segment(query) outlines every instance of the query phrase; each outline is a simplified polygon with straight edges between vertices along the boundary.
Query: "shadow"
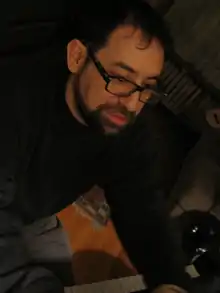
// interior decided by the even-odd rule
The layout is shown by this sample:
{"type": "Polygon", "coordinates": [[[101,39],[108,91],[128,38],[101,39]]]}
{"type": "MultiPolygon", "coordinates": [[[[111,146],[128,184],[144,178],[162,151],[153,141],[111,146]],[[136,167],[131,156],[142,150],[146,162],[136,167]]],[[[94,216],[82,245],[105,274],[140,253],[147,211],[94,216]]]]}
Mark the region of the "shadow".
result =
{"type": "Polygon", "coordinates": [[[77,252],[73,254],[72,260],[60,262],[40,263],[39,264],[51,271],[57,276],[64,286],[70,287],[70,286],[87,284],[120,278],[137,275],[135,269],[130,265],[126,265],[122,259],[114,257],[102,251],[90,250],[92,251],[83,251],[77,252]]]}
{"type": "Polygon", "coordinates": [[[73,256],[73,263],[72,261],[74,280],[76,285],[86,284],[90,284],[95,282],[99,282],[108,280],[137,275],[134,269],[126,265],[120,258],[116,258],[102,251],[96,251],[90,250],[92,251],[84,251],[76,252],[73,256]]]}
{"type": "Polygon", "coordinates": [[[73,275],[72,269],[72,265],[71,261],[63,261],[61,262],[55,262],[45,263],[43,262],[37,263],[41,266],[47,269],[55,275],[61,282],[64,287],[70,287],[75,285],[75,279],[73,275]]]}

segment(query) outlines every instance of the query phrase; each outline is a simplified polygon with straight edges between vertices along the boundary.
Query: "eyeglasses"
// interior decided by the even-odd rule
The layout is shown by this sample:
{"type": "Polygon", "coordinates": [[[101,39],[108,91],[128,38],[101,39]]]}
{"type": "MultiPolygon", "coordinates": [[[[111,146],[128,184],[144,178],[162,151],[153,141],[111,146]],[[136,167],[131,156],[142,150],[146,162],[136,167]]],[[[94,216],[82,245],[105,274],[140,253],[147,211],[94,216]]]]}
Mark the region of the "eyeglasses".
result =
{"type": "Polygon", "coordinates": [[[136,84],[121,77],[109,75],[104,68],[101,63],[95,56],[91,50],[89,48],[89,56],[94,63],[98,71],[106,83],[105,90],[110,93],[119,97],[124,97],[124,98],[128,97],[137,91],[140,92],[139,101],[145,104],[148,103],[155,104],[159,101],[162,96],[167,96],[167,94],[163,92],[159,80],[156,85],[146,85],[142,87],[136,84]]]}

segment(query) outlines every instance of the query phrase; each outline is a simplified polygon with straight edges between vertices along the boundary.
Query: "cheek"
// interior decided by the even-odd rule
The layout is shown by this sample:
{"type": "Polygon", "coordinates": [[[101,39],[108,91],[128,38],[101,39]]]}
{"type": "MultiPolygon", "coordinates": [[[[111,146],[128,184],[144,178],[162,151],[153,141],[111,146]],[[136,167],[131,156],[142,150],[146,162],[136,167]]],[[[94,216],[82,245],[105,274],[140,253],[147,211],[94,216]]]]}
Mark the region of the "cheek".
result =
{"type": "Polygon", "coordinates": [[[104,80],[92,72],[86,72],[88,73],[83,76],[82,77],[80,85],[81,91],[84,101],[89,109],[93,110],[95,109],[102,104],[106,104],[107,102],[110,98],[110,94],[105,90],[105,84],[104,80]]]}
{"type": "Polygon", "coordinates": [[[95,109],[99,106],[103,104],[104,104],[108,103],[110,96],[109,98],[109,93],[105,90],[105,86],[103,86],[103,84],[98,83],[94,83],[89,86],[87,94],[87,101],[89,105],[88,105],[91,109],[95,109]]]}

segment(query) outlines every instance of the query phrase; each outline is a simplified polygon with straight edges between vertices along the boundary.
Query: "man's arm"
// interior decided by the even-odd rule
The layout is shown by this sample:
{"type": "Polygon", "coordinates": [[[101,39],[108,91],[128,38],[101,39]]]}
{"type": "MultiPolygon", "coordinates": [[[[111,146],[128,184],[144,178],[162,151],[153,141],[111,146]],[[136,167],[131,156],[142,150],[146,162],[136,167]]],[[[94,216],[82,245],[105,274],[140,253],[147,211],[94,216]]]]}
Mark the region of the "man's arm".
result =
{"type": "Polygon", "coordinates": [[[140,273],[142,273],[149,287],[152,290],[163,284],[172,284],[187,289],[188,281],[188,276],[185,275],[184,268],[184,263],[179,238],[169,219],[163,199],[163,195],[152,185],[150,170],[154,160],[152,153],[147,155],[147,145],[144,146],[133,144],[134,148],[138,151],[133,152],[131,147],[128,151],[129,145],[122,147],[122,151],[119,157],[117,164],[113,165],[111,169],[117,171],[118,175],[106,188],[106,196],[111,208],[112,216],[117,232],[130,258],[140,273]],[[127,154],[124,157],[123,152],[127,154]]]}
{"type": "Polygon", "coordinates": [[[30,265],[30,262],[27,250],[25,248],[21,234],[22,223],[20,219],[16,216],[16,212],[12,212],[7,208],[2,208],[3,201],[0,200],[0,257],[1,260],[0,265],[0,292],[3,293],[9,292],[16,293],[59,293],[63,292],[63,288],[58,279],[49,271],[44,268],[30,265]]]}
{"type": "Polygon", "coordinates": [[[27,251],[22,238],[21,232],[23,225],[19,211],[16,205],[16,194],[17,190],[16,186],[17,178],[21,175],[18,166],[22,164],[20,154],[25,153],[25,144],[21,139],[21,122],[18,113],[19,109],[23,109],[23,98],[19,91],[17,92],[19,81],[19,75],[15,73],[19,68],[12,58],[7,63],[5,59],[0,64],[0,71],[2,74],[0,84],[0,293],[50,293],[59,293],[64,291],[58,279],[49,271],[43,268],[33,266],[30,261],[27,251]],[[21,144],[24,148],[21,152],[21,144]]]}

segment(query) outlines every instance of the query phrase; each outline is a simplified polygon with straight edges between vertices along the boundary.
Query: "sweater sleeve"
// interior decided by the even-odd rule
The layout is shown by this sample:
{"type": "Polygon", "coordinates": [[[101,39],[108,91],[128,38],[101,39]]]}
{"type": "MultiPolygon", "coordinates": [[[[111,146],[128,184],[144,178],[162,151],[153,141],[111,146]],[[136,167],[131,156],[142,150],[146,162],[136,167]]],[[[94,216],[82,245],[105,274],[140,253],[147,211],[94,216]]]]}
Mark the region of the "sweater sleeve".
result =
{"type": "Polygon", "coordinates": [[[21,216],[15,204],[16,199],[17,185],[18,165],[21,164],[20,151],[20,146],[25,144],[20,142],[19,121],[17,114],[18,109],[17,107],[18,103],[22,103],[22,98],[16,90],[19,78],[16,74],[17,67],[12,65],[17,65],[11,60],[7,63],[5,59],[0,65],[1,78],[0,83],[0,293],[5,293],[9,292],[14,293],[59,293],[63,292],[63,288],[59,280],[49,271],[42,267],[34,266],[31,262],[22,237],[22,230],[23,224],[21,216]]]}
{"type": "Polygon", "coordinates": [[[151,167],[154,161],[154,154],[148,148],[141,138],[137,143],[131,143],[132,147],[125,144],[117,158],[117,163],[114,162],[109,168],[117,174],[111,182],[106,187],[106,196],[111,208],[112,218],[116,228],[117,233],[131,260],[136,267],[139,273],[143,274],[145,281],[151,290],[163,284],[172,284],[188,290],[189,278],[185,271],[185,264],[178,231],[173,225],[169,217],[166,206],[165,197],[157,188],[151,179],[151,167]]]}

